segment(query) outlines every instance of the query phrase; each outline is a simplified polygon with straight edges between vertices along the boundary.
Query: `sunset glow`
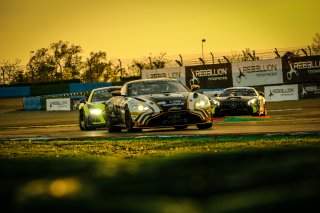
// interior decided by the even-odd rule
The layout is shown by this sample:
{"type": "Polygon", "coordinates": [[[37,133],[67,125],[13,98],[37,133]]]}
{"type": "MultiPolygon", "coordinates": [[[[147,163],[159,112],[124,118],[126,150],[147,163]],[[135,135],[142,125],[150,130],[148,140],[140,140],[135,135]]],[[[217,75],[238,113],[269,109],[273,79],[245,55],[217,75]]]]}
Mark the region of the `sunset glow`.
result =
{"type": "Polygon", "coordinates": [[[163,0],[159,1],[145,0],[93,0],[89,1],[81,0],[0,0],[1,9],[0,18],[0,63],[5,60],[21,59],[24,64],[28,62],[30,52],[42,48],[47,47],[52,43],[61,40],[80,45],[83,49],[84,58],[88,56],[91,51],[105,51],[109,58],[131,59],[158,54],[164,51],[167,55],[190,54],[201,54],[202,39],[206,39],[204,46],[204,53],[212,52],[240,51],[246,48],[255,49],[266,49],[307,46],[311,44],[314,34],[320,31],[319,25],[320,15],[320,0],[285,0],[279,1],[273,0],[261,1],[245,0],[241,1],[235,0],[218,1],[214,0],[200,0],[196,1],[176,0],[163,0]]]}

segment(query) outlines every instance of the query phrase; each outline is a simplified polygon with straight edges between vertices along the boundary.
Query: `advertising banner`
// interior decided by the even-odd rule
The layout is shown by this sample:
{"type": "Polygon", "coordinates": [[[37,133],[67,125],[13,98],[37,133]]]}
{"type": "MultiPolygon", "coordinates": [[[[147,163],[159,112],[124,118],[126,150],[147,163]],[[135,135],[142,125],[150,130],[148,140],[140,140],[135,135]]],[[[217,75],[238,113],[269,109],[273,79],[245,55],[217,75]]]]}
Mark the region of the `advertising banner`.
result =
{"type": "Polygon", "coordinates": [[[320,80],[320,56],[306,56],[304,57],[294,57],[289,59],[285,58],[282,59],[283,73],[284,84],[285,83],[291,83],[312,82],[319,82],[320,80]]]}
{"type": "Polygon", "coordinates": [[[71,110],[70,105],[70,98],[59,98],[55,99],[46,99],[46,110],[49,111],[69,111],[71,110]]]}
{"type": "Polygon", "coordinates": [[[286,85],[270,86],[266,86],[264,91],[265,95],[265,98],[267,102],[273,102],[291,100],[298,100],[298,84],[295,84],[291,85],[286,85]]]}
{"type": "Polygon", "coordinates": [[[193,85],[199,85],[201,89],[222,88],[231,87],[232,85],[232,81],[231,64],[229,63],[226,63],[222,64],[201,65],[193,66],[185,66],[186,85],[190,88],[192,84],[193,85]]]}
{"type": "Polygon", "coordinates": [[[268,59],[270,60],[252,61],[240,62],[232,63],[232,72],[233,86],[256,86],[263,85],[282,84],[283,82],[282,66],[281,59],[268,59]]]}
{"type": "Polygon", "coordinates": [[[141,70],[142,78],[142,79],[146,79],[163,78],[172,78],[177,79],[184,84],[186,84],[185,77],[185,67],[172,67],[174,68],[158,69],[141,70]]]}
{"type": "Polygon", "coordinates": [[[316,83],[300,84],[299,85],[299,99],[317,98],[320,98],[320,82],[316,83]]]}

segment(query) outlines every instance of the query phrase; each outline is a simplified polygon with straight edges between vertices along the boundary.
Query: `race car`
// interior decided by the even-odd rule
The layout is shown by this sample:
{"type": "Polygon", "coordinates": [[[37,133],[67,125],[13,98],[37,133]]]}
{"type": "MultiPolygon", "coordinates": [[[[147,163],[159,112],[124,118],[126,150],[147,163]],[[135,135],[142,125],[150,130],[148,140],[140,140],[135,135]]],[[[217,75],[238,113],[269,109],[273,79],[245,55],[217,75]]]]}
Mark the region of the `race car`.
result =
{"type": "Polygon", "coordinates": [[[186,86],[176,79],[170,79],[162,78],[160,79],[146,79],[131,81],[126,83],[122,86],[121,91],[113,92],[113,96],[106,104],[106,113],[107,127],[109,132],[118,132],[125,128],[129,132],[141,131],[145,128],[166,127],[172,127],[178,130],[187,128],[190,125],[195,125],[200,129],[206,129],[212,127],[211,111],[210,113],[211,107],[208,97],[197,92],[190,91],[186,86]]]}
{"type": "Polygon", "coordinates": [[[223,90],[218,96],[211,99],[212,113],[212,117],[216,117],[228,115],[254,115],[252,116],[266,115],[266,103],[263,92],[258,92],[252,87],[231,87],[223,90]]]}
{"type": "Polygon", "coordinates": [[[79,125],[81,130],[88,130],[106,126],[105,115],[105,102],[111,98],[112,96],[111,92],[117,90],[118,90],[122,87],[120,86],[108,86],[110,87],[105,87],[94,89],[91,92],[89,97],[87,101],[84,99],[80,100],[79,111],[79,125]]]}

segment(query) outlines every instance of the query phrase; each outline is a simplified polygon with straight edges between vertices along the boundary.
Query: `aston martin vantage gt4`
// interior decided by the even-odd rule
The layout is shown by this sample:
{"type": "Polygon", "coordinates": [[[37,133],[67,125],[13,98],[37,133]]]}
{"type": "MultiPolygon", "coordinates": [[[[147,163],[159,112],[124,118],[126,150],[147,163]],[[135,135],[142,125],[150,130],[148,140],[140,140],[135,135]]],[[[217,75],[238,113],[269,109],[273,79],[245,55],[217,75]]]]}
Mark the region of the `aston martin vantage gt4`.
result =
{"type": "Polygon", "coordinates": [[[123,85],[120,91],[112,91],[113,97],[106,102],[106,121],[109,132],[118,132],[125,128],[129,132],[142,131],[143,128],[168,127],[173,127],[176,129],[184,129],[191,125],[195,125],[200,129],[206,129],[212,127],[211,110],[210,102],[208,97],[197,92],[192,92],[183,84],[179,81],[174,79],[144,79],[127,82],[123,85]]]}

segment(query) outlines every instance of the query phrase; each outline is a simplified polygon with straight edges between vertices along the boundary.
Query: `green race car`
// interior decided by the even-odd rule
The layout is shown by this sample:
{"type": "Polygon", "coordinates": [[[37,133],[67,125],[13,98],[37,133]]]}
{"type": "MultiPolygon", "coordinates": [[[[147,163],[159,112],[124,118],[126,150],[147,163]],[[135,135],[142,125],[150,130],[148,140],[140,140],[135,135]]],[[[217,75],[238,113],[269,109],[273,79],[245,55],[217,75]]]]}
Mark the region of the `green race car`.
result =
{"type": "Polygon", "coordinates": [[[81,130],[89,130],[94,129],[100,127],[105,127],[106,125],[105,114],[105,102],[111,98],[112,96],[111,92],[116,90],[120,90],[122,86],[108,86],[110,87],[105,87],[94,89],[91,92],[89,97],[87,101],[84,99],[80,100],[79,111],[79,125],[81,130]]]}

